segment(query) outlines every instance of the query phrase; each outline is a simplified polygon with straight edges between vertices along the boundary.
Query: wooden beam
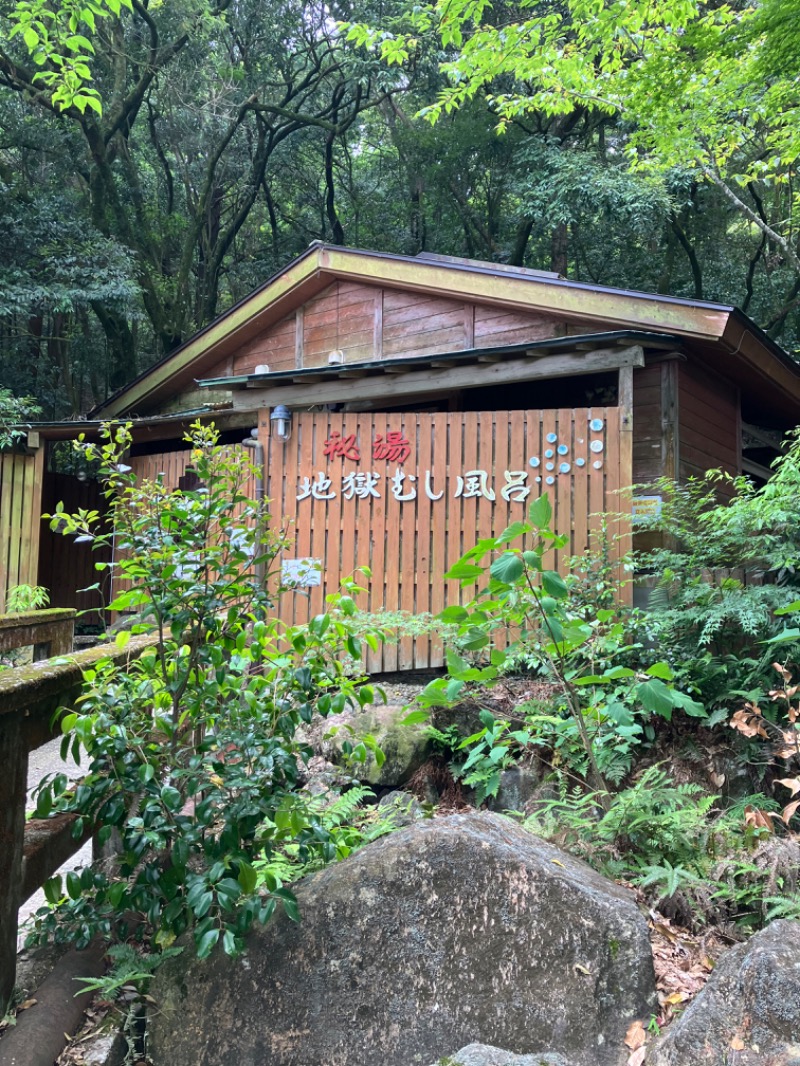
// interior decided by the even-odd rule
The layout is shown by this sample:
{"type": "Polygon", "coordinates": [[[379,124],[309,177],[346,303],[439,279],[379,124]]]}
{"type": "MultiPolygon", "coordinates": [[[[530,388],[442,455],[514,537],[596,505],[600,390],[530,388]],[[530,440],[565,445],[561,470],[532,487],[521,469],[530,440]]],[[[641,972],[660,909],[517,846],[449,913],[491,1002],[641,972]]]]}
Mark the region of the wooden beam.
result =
{"type": "Polygon", "coordinates": [[[751,437],[762,445],[779,452],[785,449],[785,443],[783,439],[782,434],[765,430],[751,424],[743,422],[741,428],[744,435],[751,437]]]}
{"type": "Polygon", "coordinates": [[[768,481],[773,475],[774,471],[743,456],[741,464],[743,473],[758,477],[768,481]]]}
{"type": "MultiPolygon", "coordinates": [[[[625,366],[618,369],[618,387],[617,404],[619,408],[620,426],[619,435],[620,489],[626,489],[633,484],[633,380],[634,370],[632,366],[625,366]]],[[[618,533],[620,540],[619,548],[622,555],[628,554],[632,547],[632,522],[627,517],[620,525],[618,533]]],[[[623,599],[629,606],[632,602],[632,586],[630,582],[621,582],[618,588],[623,599]]],[[[630,506],[630,497],[619,496],[619,510],[627,512],[630,506]]]]}
{"type": "Polygon", "coordinates": [[[501,354],[486,354],[478,356],[477,361],[478,363],[487,364],[502,362],[505,357],[501,354]]]}
{"type": "MultiPolygon", "coordinates": [[[[459,389],[484,388],[496,385],[583,375],[644,365],[644,354],[640,345],[624,349],[599,349],[592,352],[554,355],[535,360],[524,358],[488,365],[447,365],[441,368],[410,371],[403,377],[401,387],[394,386],[391,396],[394,405],[424,394],[449,393],[459,389]]],[[[309,385],[295,384],[266,388],[260,384],[234,394],[235,405],[243,407],[272,407],[279,403],[304,407],[316,404],[376,399],[386,399],[390,386],[384,374],[364,377],[357,383],[332,379],[309,385]]]]}
{"type": "Polygon", "coordinates": [[[662,476],[675,479],[679,478],[679,404],[678,363],[674,360],[661,362],[662,447],[662,476]]]}

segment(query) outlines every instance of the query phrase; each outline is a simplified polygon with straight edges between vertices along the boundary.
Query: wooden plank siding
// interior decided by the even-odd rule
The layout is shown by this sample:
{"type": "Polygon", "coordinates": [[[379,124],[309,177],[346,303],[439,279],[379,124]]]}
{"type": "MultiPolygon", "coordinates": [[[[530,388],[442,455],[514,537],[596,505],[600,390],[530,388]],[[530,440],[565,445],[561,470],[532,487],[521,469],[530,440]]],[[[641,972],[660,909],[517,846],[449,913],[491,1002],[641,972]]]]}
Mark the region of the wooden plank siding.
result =
{"type": "Polygon", "coordinates": [[[41,518],[41,493],[44,468],[44,449],[37,449],[32,455],[9,452],[0,455],[0,590],[1,608],[5,610],[5,598],[9,589],[21,584],[37,585],[41,518]]]}
{"type": "Polygon", "coordinates": [[[707,470],[720,468],[734,474],[741,472],[741,450],[739,417],[740,401],[738,390],[734,385],[694,364],[681,361],[678,371],[680,445],[678,452],[678,476],[682,481],[692,476],[703,476],[707,470]]]}
{"type": "Polygon", "coordinates": [[[234,355],[211,368],[204,376],[211,378],[254,373],[257,365],[267,365],[272,372],[327,366],[331,351],[341,351],[344,363],[440,354],[471,349],[508,345],[567,335],[567,324],[555,316],[534,312],[508,311],[494,306],[349,281],[337,281],[261,334],[243,343],[234,355]]]}
{"type": "MultiPolygon", "coordinates": [[[[553,565],[588,548],[594,513],[625,511],[627,504],[617,491],[630,482],[630,470],[622,470],[619,408],[585,408],[544,411],[368,414],[312,413],[295,415],[293,439],[285,446],[262,429],[268,475],[267,488],[275,521],[287,530],[291,542],[286,558],[321,560],[321,585],[283,593],[278,609],[286,623],[303,623],[324,609],[325,597],[359,566],[370,566],[372,574],[360,606],[369,611],[439,612],[446,604],[464,602],[475,591],[442,578],[449,566],[481,537],[499,534],[508,524],[525,516],[527,502],[545,490],[552,496],[556,529],[570,534],[570,546],[553,565]],[[411,447],[405,463],[371,458],[375,435],[400,431],[411,447]],[[361,458],[325,457],[324,446],[333,433],[354,437],[361,458]],[[504,498],[505,471],[524,473],[528,499],[504,498]],[[373,491],[360,496],[348,488],[355,475],[375,474],[373,491]],[[469,494],[469,471],[486,471],[486,484],[472,483],[483,495],[469,494]],[[315,483],[328,499],[315,498],[309,491],[315,483]],[[414,496],[402,502],[391,489],[395,478],[398,494],[414,496]],[[590,430],[591,419],[602,420],[600,432],[590,430]],[[569,471],[559,472],[560,463],[569,463],[569,471]],[[559,456],[559,444],[568,449],[559,456]]],[[[404,640],[368,655],[368,668],[377,673],[442,665],[441,643],[430,639],[404,640]]]]}
{"type": "MultiPolygon", "coordinates": [[[[101,611],[110,598],[110,576],[108,571],[98,572],[94,563],[111,561],[111,553],[108,549],[93,550],[91,543],[76,543],[74,537],[67,537],[49,528],[49,523],[43,522],[40,529],[39,583],[50,590],[51,603],[63,608],[74,608],[82,613],[82,623],[105,624],[101,611]],[[102,591],[81,592],[99,582],[102,591]]],[[[57,503],[62,502],[67,513],[75,513],[80,509],[104,511],[106,502],[98,482],[90,479],[82,482],[72,475],[47,472],[44,476],[42,507],[43,513],[54,513],[57,503]]]]}

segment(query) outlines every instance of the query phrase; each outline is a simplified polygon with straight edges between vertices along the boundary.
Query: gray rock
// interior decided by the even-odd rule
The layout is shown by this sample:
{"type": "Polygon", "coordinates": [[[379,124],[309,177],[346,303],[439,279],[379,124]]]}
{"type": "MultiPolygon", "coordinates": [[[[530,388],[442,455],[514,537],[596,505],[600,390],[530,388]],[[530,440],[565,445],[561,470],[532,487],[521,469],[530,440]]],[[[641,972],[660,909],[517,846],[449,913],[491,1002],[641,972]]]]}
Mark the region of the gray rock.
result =
{"type": "Polygon", "coordinates": [[[421,822],[378,841],[297,886],[301,923],[293,924],[282,911],[265,927],[251,931],[246,958],[232,961],[219,952],[201,963],[188,952],[162,966],[151,990],[157,1004],[150,1019],[150,1052],[156,1066],[410,1066],[426,1064],[475,1040],[529,1054],[544,1048],[562,1054],[576,1066],[617,1066],[625,1060],[624,1035],[633,1019],[649,1017],[655,1007],[655,983],[647,927],[630,894],[563,852],[496,814],[472,813],[421,822]]]}
{"type": "Polygon", "coordinates": [[[800,922],[779,920],[725,954],[706,985],[681,1017],[674,1022],[647,1060],[649,1066],[724,1066],[735,1061],[738,1066],[800,1066],[800,922]],[[730,1043],[738,1037],[734,1048],[730,1043]]]}
{"type": "Polygon", "coordinates": [[[528,1055],[519,1055],[483,1044],[471,1044],[453,1055],[444,1057],[431,1066],[571,1066],[560,1054],[544,1053],[528,1055]]]}
{"type": "Polygon", "coordinates": [[[412,793],[400,790],[396,790],[384,795],[378,803],[379,809],[392,819],[392,824],[399,829],[410,825],[426,817],[422,804],[412,793]]]}
{"type": "Polygon", "coordinates": [[[335,763],[344,763],[343,744],[348,741],[354,748],[365,735],[373,735],[386,759],[380,767],[370,753],[365,764],[352,764],[351,771],[369,785],[395,787],[406,783],[427,758],[431,747],[425,722],[412,725],[401,724],[410,711],[408,707],[387,704],[352,713],[339,721],[332,719],[327,720],[338,731],[324,742],[321,752],[335,763]]]}
{"type": "Polygon", "coordinates": [[[541,765],[537,763],[531,766],[518,766],[502,771],[499,788],[496,796],[490,798],[487,802],[488,809],[496,811],[525,811],[530,801],[534,800],[537,795],[542,782],[541,765]]]}

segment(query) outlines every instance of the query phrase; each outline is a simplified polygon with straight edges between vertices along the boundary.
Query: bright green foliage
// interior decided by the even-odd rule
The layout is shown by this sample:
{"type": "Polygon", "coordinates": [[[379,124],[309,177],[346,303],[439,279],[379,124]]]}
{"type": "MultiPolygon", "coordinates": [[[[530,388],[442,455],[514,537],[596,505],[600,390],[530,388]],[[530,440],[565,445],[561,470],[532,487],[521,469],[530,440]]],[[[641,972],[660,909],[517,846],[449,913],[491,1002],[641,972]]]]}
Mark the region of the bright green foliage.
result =
{"type": "MultiPolygon", "coordinates": [[[[447,651],[447,676],[431,682],[420,697],[423,705],[454,704],[470,681],[488,685],[497,680],[508,658],[519,659],[521,649],[561,684],[571,730],[575,730],[589,782],[601,793],[608,791],[600,753],[605,747],[612,755],[623,743],[631,754],[649,720],[654,716],[670,720],[675,709],[695,717],[705,717],[704,707],[673,687],[673,674],[667,663],[657,662],[638,673],[626,664],[631,650],[624,625],[613,609],[601,609],[588,618],[584,604],[573,602],[568,585],[558,573],[545,567],[546,553],[565,549],[567,538],[551,531],[552,507],[546,494],[530,504],[527,522],[516,522],[497,537],[481,540],[444,575],[465,585],[482,579],[488,583],[467,607],[449,607],[440,615],[441,621],[458,626],[458,645],[462,653],[447,651]],[[506,647],[491,646],[496,633],[504,635],[506,647]],[[476,663],[465,657],[467,653],[482,660],[476,663]]],[[[475,761],[496,760],[498,770],[504,765],[510,740],[486,721],[486,730],[471,740],[482,748],[475,761]]],[[[542,726],[545,716],[538,715],[531,724],[542,726]]],[[[489,777],[489,788],[495,788],[495,777],[489,777]]],[[[551,724],[561,720],[551,715],[551,724]]]]}
{"type": "Polygon", "coordinates": [[[45,587],[22,584],[10,587],[6,595],[6,611],[10,613],[25,612],[44,609],[49,603],[49,593],[45,587]]]}
{"type": "Polygon", "coordinates": [[[130,582],[109,607],[139,615],[131,630],[119,631],[115,644],[122,650],[134,634],[153,633],[159,641],[123,669],[106,660],[87,673],[78,708],[62,718],[63,750],[88,759],[88,773],[72,791],[61,774],[38,789],[37,815],[66,810],[78,813],[74,834],[97,824],[101,844],[119,834],[120,850],[116,872],[88,870],[49,882],[45,894],[55,910],[39,914],[39,933],[86,944],[94,935],[124,932],[126,914],[141,915],[155,944],[164,947],[190,929],[199,955],[206,956],[221,939],[225,952],[236,953],[251,922],[268,920],[279,901],[296,918],[296,904],[289,889],[281,885],[261,891],[254,861],[292,848],[298,862],[336,858],[337,845],[313,804],[307,808],[298,795],[301,764],[312,752],[294,736],[298,726],[375,694],[344,672],[340,658],[359,659],[361,646],[348,627],[356,608],[351,596],[331,596],[327,611],[302,627],[283,626],[270,612],[275,580],[268,570],[283,541],[268,530],[265,504],[251,501],[243,491],[253,470],[243,449],[220,449],[214,428],[194,424],[190,435],[193,468],[202,485],[190,491],[168,491],[159,480],[136,485],[124,458],[131,439],[127,427],[108,427],[100,455],[110,511],[105,522],[94,512],[54,513],[53,524],[67,534],[102,545],[115,538],[115,580],[130,582]]]}
{"type": "MultiPolygon", "coordinates": [[[[362,846],[388,834],[398,827],[399,807],[390,805],[376,805],[373,791],[364,785],[356,784],[339,796],[322,795],[303,799],[300,804],[305,818],[329,835],[328,845],[333,848],[334,861],[340,861],[362,846]]],[[[292,842],[270,857],[256,859],[253,864],[258,876],[258,884],[272,890],[297,881],[325,865],[331,860],[320,852],[313,853],[305,860],[301,858],[302,850],[299,844],[292,842]]]]}
{"type": "Polygon", "coordinates": [[[519,756],[531,742],[531,735],[525,730],[513,730],[509,722],[498,720],[485,708],[478,713],[484,727],[474,734],[463,739],[457,746],[451,767],[454,778],[474,790],[476,803],[480,805],[489,797],[497,795],[503,770],[516,763],[519,756]],[[457,759],[460,751],[469,753],[464,761],[457,759]]]}
{"type": "Polygon", "coordinates": [[[43,0],[18,0],[11,15],[12,27],[8,37],[20,36],[32,60],[38,68],[33,81],[52,90],[51,103],[60,110],[75,108],[82,114],[89,108],[99,114],[103,111],[99,92],[87,84],[92,80],[91,64],[95,49],[88,35],[95,35],[99,19],[119,18],[123,8],[133,10],[132,0],[58,0],[54,3],[43,0]]]}
{"type": "Polygon", "coordinates": [[[720,4],[706,0],[656,0],[645,5],[624,0],[568,0],[563,4],[490,5],[486,0],[441,0],[407,8],[404,17],[389,27],[372,28],[362,23],[348,26],[349,37],[357,43],[377,50],[388,64],[406,63],[428,37],[439,42],[445,57],[441,67],[450,83],[422,113],[433,122],[485,92],[502,128],[529,115],[564,116],[588,112],[621,117],[628,130],[625,150],[633,167],[655,170],[684,167],[717,185],[745,219],[777,244],[795,270],[800,269],[792,238],[792,221],[780,217],[771,226],[760,210],[744,201],[738,187],[754,182],[789,184],[800,146],[796,116],[800,102],[796,74],[800,61],[797,0],[768,0],[764,3],[720,4]]]}
{"type": "Polygon", "coordinates": [[[759,488],[746,478],[734,478],[712,471],[703,478],[679,485],[664,478],[651,487],[663,500],[662,514],[650,526],[668,535],[667,546],[636,557],[638,572],[653,574],[657,580],[646,616],[641,619],[643,636],[669,660],[682,682],[712,705],[729,705],[732,696],[752,699],[759,688],[771,688],[771,662],[775,653],[766,642],[780,636],[788,654],[800,640],[800,630],[791,624],[785,627],[782,618],[797,598],[800,581],[800,540],[797,534],[796,503],[800,489],[800,443],[797,439],[776,463],[774,476],[759,488]],[[720,489],[731,497],[720,502],[720,489]]]}

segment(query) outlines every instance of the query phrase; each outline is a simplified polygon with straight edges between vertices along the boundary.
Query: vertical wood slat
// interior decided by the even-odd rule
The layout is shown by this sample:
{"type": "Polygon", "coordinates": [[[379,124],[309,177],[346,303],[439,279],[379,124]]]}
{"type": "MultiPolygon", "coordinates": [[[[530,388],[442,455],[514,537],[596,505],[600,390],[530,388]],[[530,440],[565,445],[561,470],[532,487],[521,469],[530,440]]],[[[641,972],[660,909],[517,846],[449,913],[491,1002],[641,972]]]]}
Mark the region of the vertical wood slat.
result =
{"type": "Polygon", "coordinates": [[[0,456],[0,590],[1,608],[5,609],[5,599],[8,589],[20,584],[36,585],[38,581],[38,558],[41,511],[42,480],[44,468],[44,449],[38,449],[31,454],[5,453],[0,456]]]}
{"type": "MultiPolygon", "coordinates": [[[[282,617],[300,624],[323,606],[325,593],[335,590],[354,567],[367,564],[373,569],[368,594],[361,606],[374,612],[383,609],[437,614],[449,603],[465,602],[475,588],[460,589],[457,582],[444,580],[443,573],[480,537],[499,534],[510,522],[523,518],[531,500],[546,491],[554,504],[554,528],[571,536],[569,546],[560,553],[559,563],[586,550],[597,512],[622,512],[629,506],[617,491],[631,482],[625,450],[620,441],[620,419],[617,407],[550,411],[374,415],[300,414],[295,417],[297,437],[286,446],[286,456],[272,448],[268,467],[272,481],[281,484],[282,514],[296,518],[296,530],[287,557],[313,557],[323,559],[322,587],[307,596],[300,591],[284,593],[279,610],[282,617]],[[403,429],[413,449],[404,467],[404,490],[411,487],[408,475],[416,476],[417,499],[401,503],[392,498],[390,481],[398,465],[372,459],[372,443],[377,433],[385,433],[387,428],[403,429]],[[341,475],[359,470],[380,473],[379,498],[341,500],[341,475]],[[331,432],[356,435],[362,461],[326,460],[321,451],[331,432]],[[457,478],[472,470],[486,470],[496,499],[455,497],[457,478]],[[327,502],[309,498],[295,501],[303,477],[316,477],[322,469],[337,497],[327,502]],[[530,492],[525,501],[503,499],[504,471],[525,471],[530,492]],[[429,469],[432,491],[447,490],[441,499],[432,501],[425,495],[425,473],[429,469]],[[602,421],[601,432],[589,429],[593,417],[602,421]],[[590,451],[591,440],[602,441],[602,452],[590,451]],[[558,455],[558,444],[567,445],[567,454],[558,455]],[[569,472],[560,473],[560,463],[569,463],[569,472]],[[529,465],[533,456],[540,459],[539,467],[529,465]]],[[[407,639],[367,656],[368,669],[375,672],[442,665],[441,641],[425,639],[412,642],[407,639]]],[[[555,565],[554,553],[549,554],[548,565],[555,565]]]]}

